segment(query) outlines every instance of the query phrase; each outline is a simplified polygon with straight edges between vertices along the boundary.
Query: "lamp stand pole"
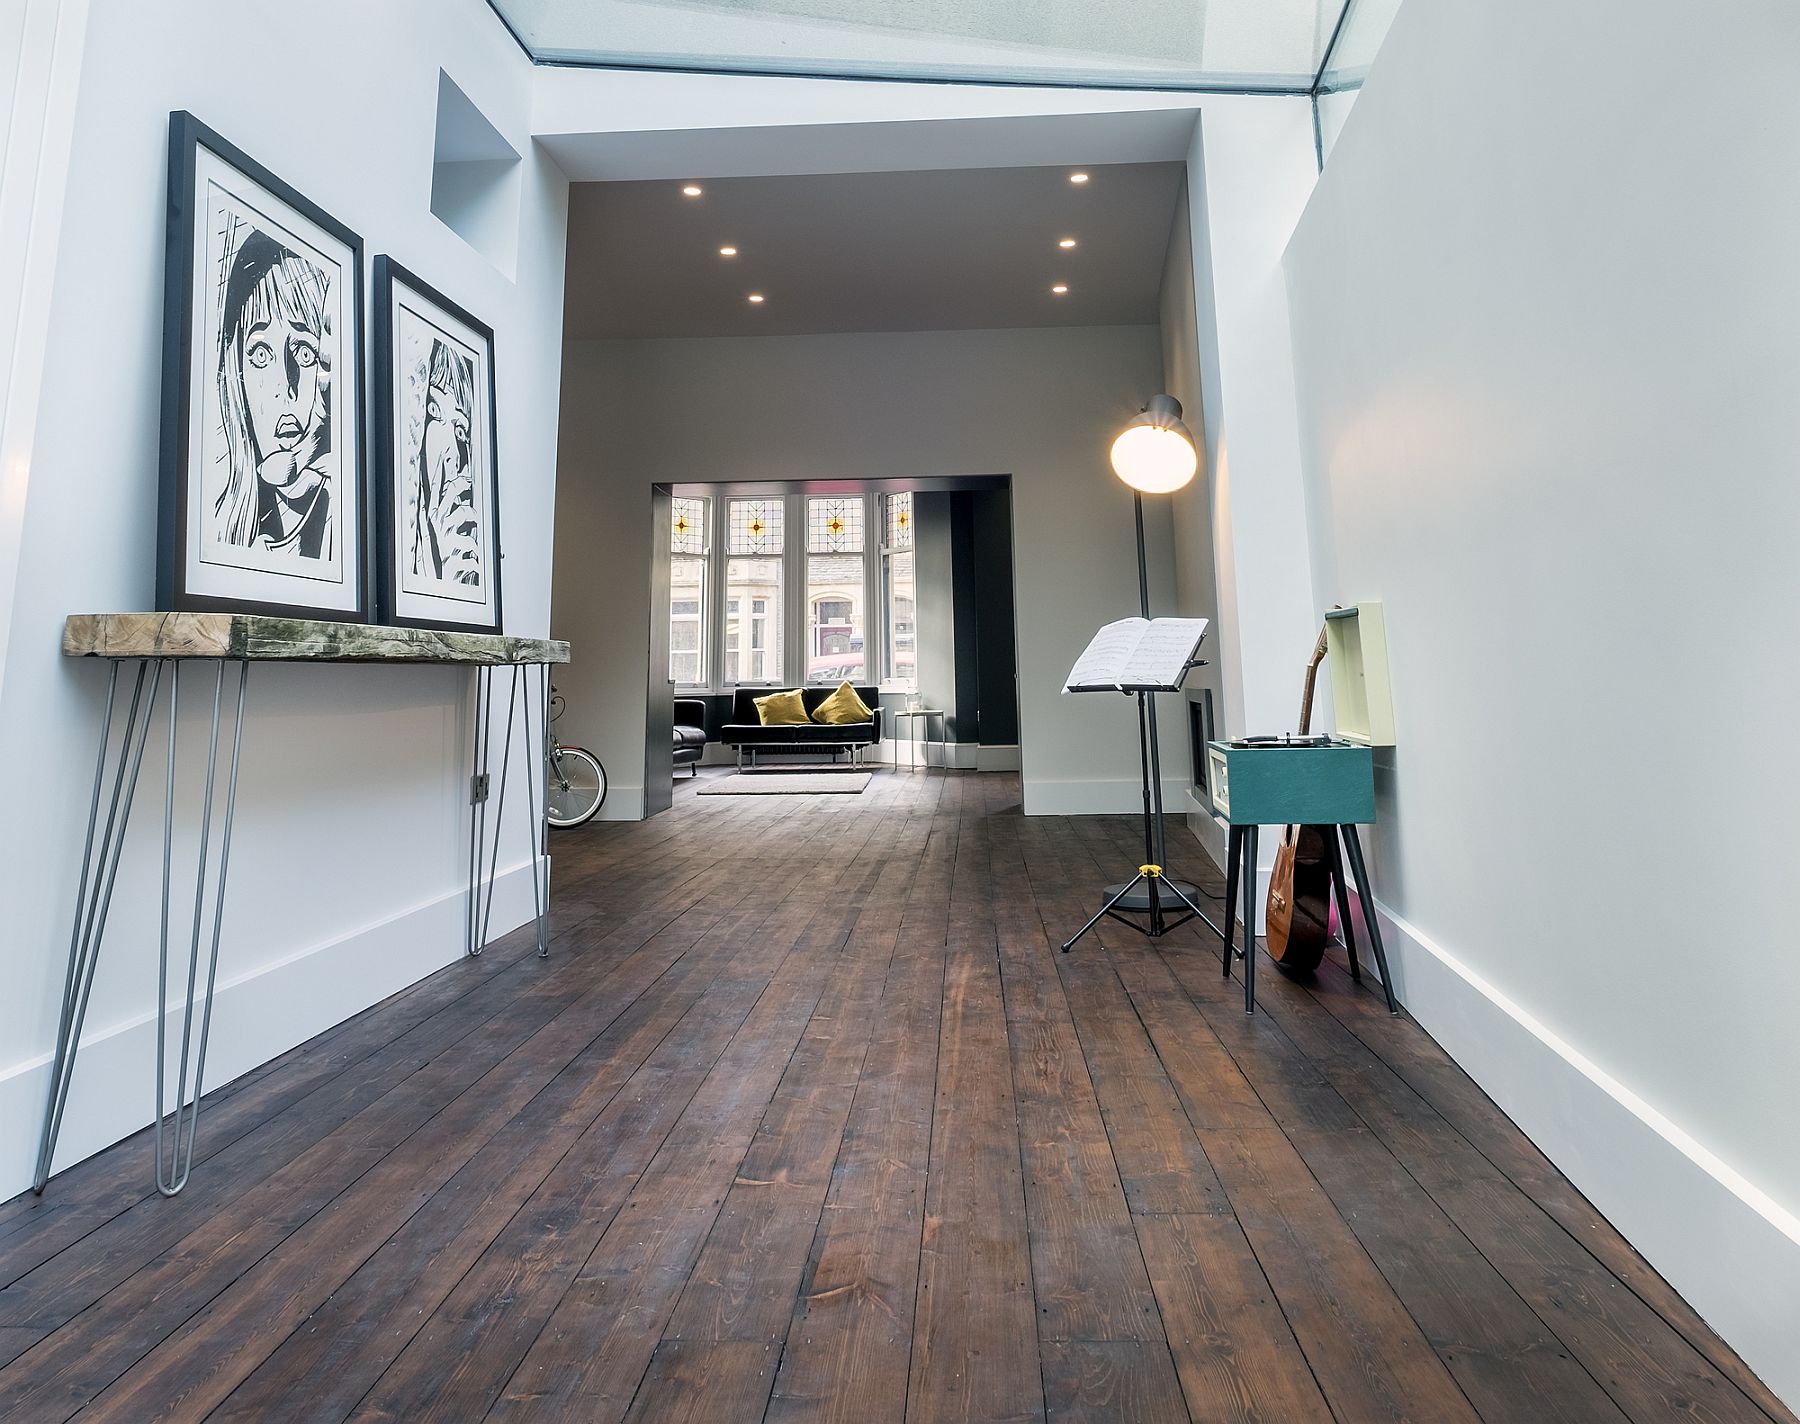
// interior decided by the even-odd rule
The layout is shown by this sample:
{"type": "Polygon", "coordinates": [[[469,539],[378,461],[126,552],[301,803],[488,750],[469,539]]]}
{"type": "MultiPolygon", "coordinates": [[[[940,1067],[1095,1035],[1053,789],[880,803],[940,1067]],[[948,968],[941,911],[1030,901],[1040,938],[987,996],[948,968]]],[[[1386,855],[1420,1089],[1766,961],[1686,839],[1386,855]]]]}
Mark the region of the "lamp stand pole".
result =
{"type": "MultiPolygon", "coordinates": [[[[1145,856],[1145,863],[1130,881],[1105,887],[1101,909],[1061,947],[1064,953],[1108,914],[1151,938],[1157,938],[1197,917],[1216,933],[1222,933],[1196,903],[1201,893],[1195,885],[1169,878],[1165,873],[1166,837],[1155,694],[1141,690],[1134,693],[1138,700],[1145,856]],[[1147,924],[1124,919],[1125,913],[1147,916],[1147,924]],[[1167,918],[1178,904],[1188,912],[1173,920],[1167,918]]],[[[1141,617],[1148,621],[1150,614],[1142,493],[1133,491],[1141,617]]]]}

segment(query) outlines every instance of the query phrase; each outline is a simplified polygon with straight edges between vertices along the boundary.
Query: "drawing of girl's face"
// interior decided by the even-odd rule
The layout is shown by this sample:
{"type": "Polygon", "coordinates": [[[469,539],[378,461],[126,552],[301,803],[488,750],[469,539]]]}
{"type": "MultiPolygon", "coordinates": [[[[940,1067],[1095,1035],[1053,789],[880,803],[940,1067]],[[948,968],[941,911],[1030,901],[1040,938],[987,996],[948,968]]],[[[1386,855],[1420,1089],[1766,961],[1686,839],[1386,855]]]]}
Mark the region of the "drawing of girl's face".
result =
{"type": "Polygon", "coordinates": [[[246,325],[242,335],[240,379],[258,456],[263,459],[278,451],[294,451],[322,416],[319,373],[321,333],[310,323],[294,319],[282,311],[282,304],[272,300],[265,305],[269,318],[246,325]]]}
{"type": "Polygon", "coordinates": [[[442,488],[444,482],[466,470],[470,457],[470,413],[459,405],[453,393],[442,385],[432,384],[428,390],[423,442],[424,466],[436,488],[442,488]]]}

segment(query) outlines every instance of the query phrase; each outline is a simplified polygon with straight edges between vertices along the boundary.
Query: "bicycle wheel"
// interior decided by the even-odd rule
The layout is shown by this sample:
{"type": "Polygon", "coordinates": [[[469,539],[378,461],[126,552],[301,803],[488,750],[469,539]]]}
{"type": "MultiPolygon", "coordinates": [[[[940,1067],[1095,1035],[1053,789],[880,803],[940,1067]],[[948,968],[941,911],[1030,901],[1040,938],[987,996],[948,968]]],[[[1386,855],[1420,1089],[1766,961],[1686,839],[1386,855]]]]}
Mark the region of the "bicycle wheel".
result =
{"type": "Polygon", "coordinates": [[[548,768],[546,799],[547,818],[553,827],[567,828],[581,825],[593,818],[604,803],[608,784],[604,768],[592,753],[577,747],[563,747],[551,758],[548,768]]]}

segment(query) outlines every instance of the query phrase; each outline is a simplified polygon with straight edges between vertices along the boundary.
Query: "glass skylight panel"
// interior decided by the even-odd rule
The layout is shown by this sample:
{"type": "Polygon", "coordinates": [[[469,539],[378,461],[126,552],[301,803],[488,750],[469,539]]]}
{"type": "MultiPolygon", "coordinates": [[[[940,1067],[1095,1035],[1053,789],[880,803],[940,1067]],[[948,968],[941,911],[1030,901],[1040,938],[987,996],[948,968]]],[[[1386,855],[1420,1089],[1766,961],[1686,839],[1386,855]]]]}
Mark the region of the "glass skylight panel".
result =
{"type": "Polygon", "coordinates": [[[1401,0],[1351,0],[1342,28],[1320,81],[1320,87],[1328,91],[1360,86],[1384,40],[1401,4],[1401,0]]]}
{"type": "Polygon", "coordinates": [[[769,73],[1134,87],[1288,90],[1311,88],[1344,0],[738,0],[688,4],[664,0],[490,0],[538,62],[769,73]]]}

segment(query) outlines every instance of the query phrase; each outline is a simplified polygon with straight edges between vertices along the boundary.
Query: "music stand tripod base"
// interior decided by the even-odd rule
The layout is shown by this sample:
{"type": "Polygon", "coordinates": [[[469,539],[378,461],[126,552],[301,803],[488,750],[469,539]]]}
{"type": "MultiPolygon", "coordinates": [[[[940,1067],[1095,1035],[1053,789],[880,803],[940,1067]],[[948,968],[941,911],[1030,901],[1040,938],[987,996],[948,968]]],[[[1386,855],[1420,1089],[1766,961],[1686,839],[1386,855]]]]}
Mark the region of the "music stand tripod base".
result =
{"type": "Polygon", "coordinates": [[[1197,918],[1219,932],[1195,902],[1200,892],[1192,885],[1165,877],[1161,865],[1143,864],[1132,881],[1107,887],[1102,906],[1077,932],[1060,946],[1065,954],[1103,918],[1110,916],[1146,937],[1157,938],[1197,918]],[[1149,924],[1141,924],[1125,917],[1128,912],[1148,916],[1149,924]],[[1164,918],[1178,906],[1187,912],[1172,920],[1164,918]]]}

